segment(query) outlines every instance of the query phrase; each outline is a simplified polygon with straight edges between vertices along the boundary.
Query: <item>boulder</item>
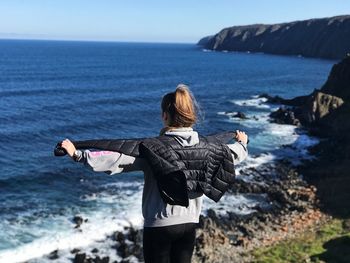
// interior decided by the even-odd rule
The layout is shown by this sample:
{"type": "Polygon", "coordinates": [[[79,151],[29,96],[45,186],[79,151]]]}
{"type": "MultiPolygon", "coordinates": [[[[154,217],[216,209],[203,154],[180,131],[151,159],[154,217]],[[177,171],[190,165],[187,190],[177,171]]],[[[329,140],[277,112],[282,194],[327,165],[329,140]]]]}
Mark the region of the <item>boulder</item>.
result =
{"type": "Polygon", "coordinates": [[[76,225],[75,228],[79,228],[84,221],[82,217],[77,215],[75,217],[74,215],[73,221],[76,225]]]}
{"type": "Polygon", "coordinates": [[[84,253],[77,253],[74,258],[74,261],[72,262],[77,263],[84,263],[86,258],[86,254],[84,253]]]}
{"type": "Polygon", "coordinates": [[[318,91],[311,94],[306,102],[300,109],[298,112],[298,116],[300,120],[301,120],[303,124],[308,124],[313,123],[318,121],[338,108],[343,105],[344,101],[342,98],[338,97],[318,91]]]}
{"type": "Polygon", "coordinates": [[[243,119],[248,119],[248,117],[242,112],[238,112],[234,115],[232,116],[238,118],[243,119]]]}
{"type": "Polygon", "coordinates": [[[48,257],[49,259],[54,260],[59,258],[58,254],[58,250],[55,250],[51,252],[48,257]]]}
{"type": "Polygon", "coordinates": [[[276,123],[283,124],[287,124],[299,126],[300,125],[300,121],[296,118],[293,110],[289,108],[281,107],[276,111],[271,113],[270,116],[276,123]]]}

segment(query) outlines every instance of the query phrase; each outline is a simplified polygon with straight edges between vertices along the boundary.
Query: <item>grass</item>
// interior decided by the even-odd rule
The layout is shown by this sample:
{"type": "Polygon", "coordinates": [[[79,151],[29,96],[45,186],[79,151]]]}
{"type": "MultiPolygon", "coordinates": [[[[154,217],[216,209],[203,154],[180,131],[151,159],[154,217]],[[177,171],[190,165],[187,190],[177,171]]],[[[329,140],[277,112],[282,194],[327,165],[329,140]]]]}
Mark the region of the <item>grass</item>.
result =
{"type": "Polygon", "coordinates": [[[344,227],[344,220],[334,219],[324,225],[318,230],[314,232],[306,232],[298,237],[285,241],[279,243],[271,247],[263,249],[259,249],[253,252],[254,259],[253,262],[260,263],[278,263],[291,262],[295,263],[310,262],[320,262],[341,263],[343,262],[350,263],[350,233],[348,228],[344,227]]]}

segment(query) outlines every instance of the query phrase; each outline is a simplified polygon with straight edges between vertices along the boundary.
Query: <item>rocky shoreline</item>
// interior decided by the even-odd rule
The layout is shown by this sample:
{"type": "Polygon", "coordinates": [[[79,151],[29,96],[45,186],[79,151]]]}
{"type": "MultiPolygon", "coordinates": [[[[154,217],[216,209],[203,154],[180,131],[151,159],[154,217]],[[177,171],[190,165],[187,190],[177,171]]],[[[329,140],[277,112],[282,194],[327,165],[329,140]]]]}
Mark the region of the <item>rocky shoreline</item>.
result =
{"type": "MultiPolygon", "coordinates": [[[[255,212],[242,216],[229,212],[225,215],[219,215],[213,210],[208,210],[205,216],[201,216],[198,228],[195,249],[192,262],[253,262],[249,252],[257,248],[271,245],[279,241],[294,236],[297,232],[316,227],[329,218],[318,210],[318,200],[315,193],[316,189],[305,182],[288,160],[282,160],[271,164],[267,164],[245,170],[242,176],[249,175],[254,177],[254,182],[239,180],[229,194],[249,193],[260,194],[266,194],[270,204],[268,207],[258,206],[254,207],[255,212]]],[[[78,247],[70,250],[72,262],[76,263],[143,262],[142,247],[142,230],[130,226],[121,231],[117,231],[100,242],[107,242],[118,256],[118,260],[111,261],[109,257],[95,248],[84,249],[78,247]]],[[[88,220],[77,216],[72,219],[76,224],[75,229],[88,220]]],[[[46,257],[54,261],[59,259],[59,254],[57,250],[50,253],[46,257]]]]}
{"type": "Polygon", "coordinates": [[[195,262],[255,262],[248,252],[258,248],[269,246],[284,239],[293,238],[308,230],[314,231],[334,217],[341,218],[348,222],[350,217],[350,180],[349,176],[350,164],[350,125],[349,121],[350,111],[350,57],[348,56],[333,66],[326,82],[319,90],[315,90],[311,94],[290,99],[285,99],[264,94],[260,96],[266,98],[268,103],[276,103],[285,105],[269,115],[273,121],[280,124],[290,124],[306,129],[310,134],[322,137],[322,141],[309,149],[317,158],[313,160],[304,160],[301,165],[294,167],[284,160],[278,162],[271,167],[263,166],[258,169],[247,171],[247,173],[256,173],[257,178],[262,177],[262,181],[267,182],[267,186],[263,187],[242,184],[237,188],[237,192],[263,192],[267,194],[272,203],[272,208],[267,211],[259,211],[246,218],[227,220],[212,215],[202,220],[215,223],[204,224],[199,233],[207,238],[198,240],[197,243],[203,241],[203,245],[196,249],[195,262]],[[217,245],[221,242],[215,242],[215,238],[225,240],[223,246],[217,245]],[[276,180],[271,180],[271,172],[276,175],[276,180]],[[236,242],[230,237],[238,237],[240,242],[236,242]],[[214,230],[207,226],[215,225],[214,230]]]}
{"type": "MultiPolygon", "coordinates": [[[[208,262],[255,262],[250,252],[255,249],[270,246],[280,241],[293,237],[308,230],[316,230],[334,216],[350,217],[350,205],[348,201],[350,196],[349,162],[350,141],[348,117],[350,113],[348,102],[350,98],[350,56],[334,66],[326,83],[320,90],[315,90],[312,94],[288,100],[263,94],[269,103],[281,103],[287,105],[271,114],[273,121],[279,123],[286,123],[307,128],[310,133],[323,136],[324,140],[310,149],[319,158],[312,161],[305,161],[300,165],[294,167],[288,159],[280,160],[273,163],[261,165],[255,168],[249,168],[241,172],[242,176],[252,176],[254,180],[237,180],[229,194],[249,193],[260,194],[265,194],[269,203],[269,207],[256,205],[252,214],[242,216],[229,212],[224,215],[219,215],[213,210],[208,210],[206,216],[201,216],[198,228],[193,262],[197,263],[208,262]],[[341,154],[332,155],[334,151],[341,154]]],[[[142,230],[130,226],[121,231],[117,231],[100,242],[108,243],[118,257],[113,261],[107,256],[96,248],[85,250],[78,247],[70,251],[72,262],[77,263],[93,262],[97,263],[118,262],[142,262],[142,230]]],[[[59,251],[54,251],[45,257],[54,260],[59,260],[59,251]]],[[[74,220],[77,228],[87,220],[76,216],[74,220]]]]}

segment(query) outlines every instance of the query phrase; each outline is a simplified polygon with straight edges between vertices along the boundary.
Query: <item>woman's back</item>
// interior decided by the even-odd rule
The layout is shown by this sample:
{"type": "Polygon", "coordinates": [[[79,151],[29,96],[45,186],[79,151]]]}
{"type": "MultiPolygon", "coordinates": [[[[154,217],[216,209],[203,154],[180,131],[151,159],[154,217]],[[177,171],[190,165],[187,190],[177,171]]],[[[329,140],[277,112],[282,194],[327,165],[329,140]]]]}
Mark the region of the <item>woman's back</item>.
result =
{"type": "MultiPolygon", "coordinates": [[[[144,171],[145,181],[142,204],[142,208],[144,219],[144,227],[154,227],[172,225],[186,223],[198,223],[202,205],[202,193],[191,193],[189,197],[189,206],[187,207],[176,205],[171,205],[164,202],[159,192],[156,179],[151,168],[147,163],[144,171]]],[[[198,133],[191,128],[179,128],[164,132],[169,136],[175,136],[176,139],[182,146],[187,147],[195,145],[199,142],[198,133]]]]}
{"type": "MultiPolygon", "coordinates": [[[[139,170],[143,170],[145,179],[142,202],[142,209],[144,220],[143,249],[146,263],[167,262],[178,262],[189,263],[193,252],[195,239],[195,231],[201,211],[203,194],[195,191],[187,193],[187,177],[183,174],[184,170],[179,170],[177,166],[168,168],[171,161],[178,162],[170,159],[181,159],[175,154],[170,154],[168,163],[167,159],[157,155],[151,158],[136,157],[117,152],[104,151],[104,152],[77,151],[69,140],[64,140],[62,145],[73,159],[83,163],[96,172],[104,172],[111,174],[139,170]],[[168,186],[174,182],[168,177],[159,179],[158,175],[168,174],[169,170],[179,172],[185,182],[182,189],[186,192],[186,200],[189,206],[170,205],[177,202],[165,202],[162,186],[163,181],[168,186]]],[[[182,147],[190,147],[200,143],[198,133],[191,128],[197,122],[197,105],[194,98],[186,85],[180,84],[175,91],[167,94],[163,97],[161,105],[164,127],[161,131],[161,135],[173,136],[182,147]]],[[[219,157],[221,151],[215,152],[213,160],[220,159],[216,164],[222,165],[224,161],[230,159],[229,170],[233,170],[233,165],[247,158],[247,136],[237,131],[236,143],[228,145],[229,150],[224,146],[224,159],[219,157]]],[[[220,170],[216,167],[210,171],[210,176],[222,173],[226,176],[224,169],[220,170]]],[[[160,148],[166,154],[169,148],[160,148]]],[[[201,142],[198,148],[206,149],[201,142]]],[[[206,160],[201,159],[201,168],[206,160]]],[[[210,193],[216,189],[208,187],[210,193]]],[[[186,164],[180,167],[186,167],[185,172],[188,172],[186,164]]],[[[234,172],[228,174],[234,176],[234,172]]]]}

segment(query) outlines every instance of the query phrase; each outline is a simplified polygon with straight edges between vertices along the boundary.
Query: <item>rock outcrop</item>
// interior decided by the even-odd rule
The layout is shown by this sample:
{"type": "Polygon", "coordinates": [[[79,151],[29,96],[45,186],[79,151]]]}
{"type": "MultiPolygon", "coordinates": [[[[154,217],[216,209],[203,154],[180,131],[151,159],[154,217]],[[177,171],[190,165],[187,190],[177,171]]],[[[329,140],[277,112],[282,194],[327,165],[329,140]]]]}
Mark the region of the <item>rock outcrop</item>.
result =
{"type": "MultiPolygon", "coordinates": [[[[340,97],[346,100],[350,100],[350,54],[349,54],[340,62],[334,65],[326,82],[321,89],[322,92],[333,95],[339,97],[340,97]]],[[[350,48],[350,44],[349,42],[349,46],[350,48]]]]}
{"type": "Polygon", "coordinates": [[[274,112],[270,115],[277,123],[281,123],[299,125],[301,124],[312,129],[312,131],[318,135],[326,135],[331,133],[335,133],[341,136],[346,130],[350,130],[350,124],[347,124],[350,111],[350,57],[348,56],[337,64],[334,65],[325,84],[324,84],[320,90],[314,90],[310,95],[302,96],[287,100],[280,97],[273,97],[263,93],[261,96],[267,98],[269,103],[277,103],[286,105],[290,107],[283,107],[274,112]]]}
{"type": "MultiPolygon", "coordinates": [[[[349,120],[350,116],[350,57],[348,56],[341,61],[333,66],[327,81],[320,90],[316,90],[311,94],[307,96],[298,97],[291,100],[285,100],[287,105],[286,110],[294,113],[294,115],[312,134],[324,137],[324,139],[317,145],[309,150],[318,157],[315,161],[305,162],[305,164],[298,169],[308,182],[314,184],[317,188],[317,193],[322,205],[322,209],[328,213],[339,217],[350,218],[350,212],[350,169],[350,124],[349,120]]],[[[286,118],[277,111],[270,116],[277,122],[281,122],[286,118]]],[[[284,100],[280,98],[271,97],[267,99],[272,103],[275,102],[284,104],[284,100]]]]}
{"type": "Polygon", "coordinates": [[[350,15],[345,15],[328,18],[313,19],[286,23],[274,24],[258,24],[242,26],[236,26],[225,28],[213,36],[208,36],[201,39],[197,44],[202,46],[207,49],[216,50],[261,52],[273,54],[292,55],[301,55],[307,57],[314,57],[334,59],[340,59],[350,52],[350,15]]]}
{"type": "Polygon", "coordinates": [[[300,111],[298,115],[300,120],[304,123],[312,123],[320,121],[324,117],[329,114],[333,112],[338,108],[344,103],[343,99],[329,94],[326,94],[322,92],[317,91],[312,93],[304,105],[301,106],[300,111]]]}

